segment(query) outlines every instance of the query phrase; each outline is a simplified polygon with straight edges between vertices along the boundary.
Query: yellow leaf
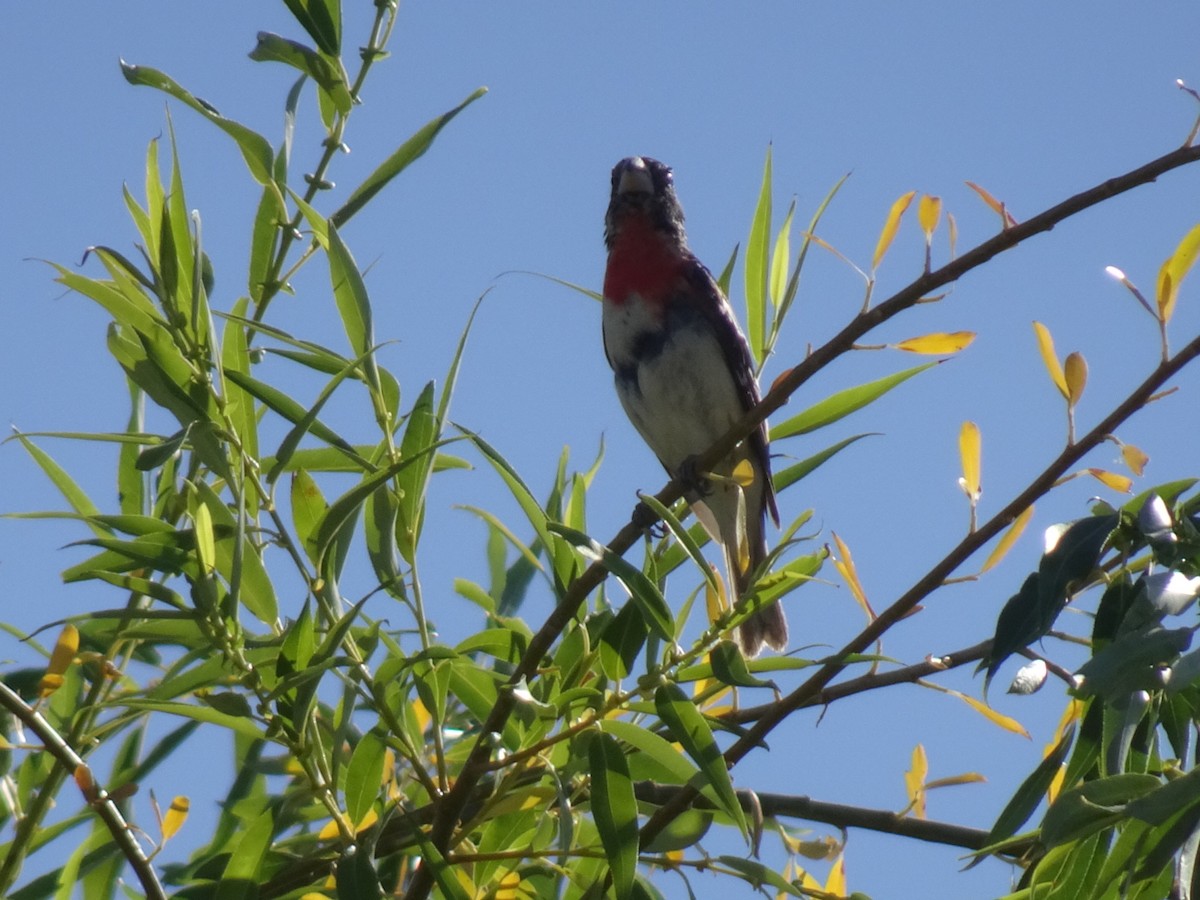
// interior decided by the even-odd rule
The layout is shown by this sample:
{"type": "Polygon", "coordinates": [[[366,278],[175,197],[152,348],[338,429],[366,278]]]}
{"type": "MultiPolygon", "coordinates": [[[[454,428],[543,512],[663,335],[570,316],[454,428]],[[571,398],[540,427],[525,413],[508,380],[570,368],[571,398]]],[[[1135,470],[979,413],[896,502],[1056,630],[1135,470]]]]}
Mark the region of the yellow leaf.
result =
{"type": "Polygon", "coordinates": [[[964,349],[974,341],[977,333],[966,331],[959,331],[950,333],[940,332],[928,334],[903,340],[893,346],[897,349],[915,353],[937,355],[951,353],[956,353],[964,349]]]}
{"type": "Polygon", "coordinates": [[[881,233],[873,256],[872,269],[876,269],[895,238],[901,219],[917,192],[911,191],[903,195],[894,202],[890,210],[881,233]]]}
{"type": "Polygon", "coordinates": [[[910,807],[917,818],[922,819],[926,818],[926,806],[925,783],[928,773],[927,757],[923,745],[918,743],[912,753],[910,769],[906,771],[904,776],[906,793],[910,807]]]}
{"type": "Polygon", "coordinates": [[[1081,353],[1074,351],[1067,356],[1064,365],[1064,376],[1068,390],[1068,405],[1073,408],[1078,402],[1086,386],[1088,371],[1086,361],[1081,353]]]}
{"type": "Polygon", "coordinates": [[[807,841],[796,838],[782,830],[779,833],[789,853],[813,860],[824,860],[834,858],[841,849],[841,844],[830,835],[820,839],[807,841]]]}
{"type": "Polygon", "coordinates": [[[960,429],[959,442],[960,456],[963,476],[962,485],[964,491],[972,503],[977,502],[981,494],[981,437],[979,429],[975,422],[965,421],[960,429]]]}
{"type": "Polygon", "coordinates": [[[827,880],[825,884],[824,889],[827,893],[839,896],[846,896],[846,877],[844,856],[839,856],[832,866],[827,880]]]}
{"type": "Polygon", "coordinates": [[[322,828],[318,834],[318,841],[328,841],[336,838],[341,834],[337,821],[330,819],[322,828]]]}
{"type": "Polygon", "coordinates": [[[414,698],[411,704],[411,709],[418,726],[419,733],[424,734],[432,722],[432,716],[419,698],[414,698]]]}
{"type": "Polygon", "coordinates": [[[1121,448],[1122,458],[1127,467],[1136,475],[1140,477],[1144,474],[1145,467],[1149,461],[1149,457],[1139,448],[1133,445],[1125,444],[1121,448]]]}
{"type": "Polygon", "coordinates": [[[976,772],[968,772],[957,775],[941,778],[929,781],[925,785],[926,791],[933,789],[945,787],[962,785],[962,784],[985,783],[987,780],[985,776],[976,772]]]}
{"type": "Polygon", "coordinates": [[[79,643],[79,632],[75,625],[67,624],[63,629],[52,651],[48,665],[39,687],[40,696],[44,698],[52,694],[61,687],[64,681],[63,676],[74,660],[78,651],[79,643]]]}
{"type": "Polygon", "coordinates": [[[918,205],[918,221],[926,237],[926,243],[930,242],[940,219],[942,202],[939,196],[922,195],[918,205]]]}
{"type": "Polygon", "coordinates": [[[744,488],[751,486],[755,480],[755,472],[752,463],[747,459],[743,459],[737,463],[732,472],[731,476],[735,483],[744,488]]]}
{"type": "Polygon", "coordinates": [[[1002,536],[995,548],[989,555],[980,571],[980,575],[989,570],[999,563],[1007,554],[1011,548],[1020,537],[1032,516],[1035,507],[1031,506],[1025,509],[1013,522],[1002,536]]]}
{"type": "Polygon", "coordinates": [[[1004,729],[1027,738],[1031,738],[1027,730],[1014,719],[1000,713],[978,700],[968,695],[953,691],[948,692],[957,696],[990,721],[1004,729]]]}
{"type": "Polygon", "coordinates": [[[833,564],[847,584],[855,599],[867,614],[868,618],[873,621],[876,616],[866,596],[858,576],[849,548],[835,532],[832,535],[838,550],[838,556],[833,559],[833,564]]]}
{"type": "Polygon", "coordinates": [[[970,188],[995,212],[1002,218],[1002,227],[1006,228],[1016,224],[1016,221],[1007,210],[1004,204],[979,185],[967,180],[966,185],[970,188]]]}
{"type": "Polygon", "coordinates": [[[1200,225],[1196,225],[1186,234],[1174,252],[1163,264],[1160,270],[1158,285],[1157,303],[1160,321],[1165,322],[1169,321],[1173,312],[1180,284],[1193,266],[1200,255],[1200,225]]]}
{"type": "Polygon", "coordinates": [[[1037,339],[1039,349],[1045,366],[1052,380],[1065,399],[1070,399],[1070,394],[1062,367],[1056,355],[1052,338],[1048,330],[1042,323],[1035,321],[1033,325],[1037,339]]]}
{"type": "Polygon", "coordinates": [[[1131,479],[1126,476],[1093,467],[1088,467],[1087,472],[1106,486],[1116,491],[1127,493],[1131,492],[1133,483],[1131,479]]]}
{"type": "Polygon", "coordinates": [[[1048,803],[1053,804],[1062,789],[1067,769],[1067,766],[1063,763],[1053,777],[1046,794],[1048,803]]]}
{"type": "Polygon", "coordinates": [[[162,821],[161,829],[163,842],[169,839],[177,833],[185,822],[190,808],[190,802],[188,797],[181,795],[174,797],[162,821]]]}

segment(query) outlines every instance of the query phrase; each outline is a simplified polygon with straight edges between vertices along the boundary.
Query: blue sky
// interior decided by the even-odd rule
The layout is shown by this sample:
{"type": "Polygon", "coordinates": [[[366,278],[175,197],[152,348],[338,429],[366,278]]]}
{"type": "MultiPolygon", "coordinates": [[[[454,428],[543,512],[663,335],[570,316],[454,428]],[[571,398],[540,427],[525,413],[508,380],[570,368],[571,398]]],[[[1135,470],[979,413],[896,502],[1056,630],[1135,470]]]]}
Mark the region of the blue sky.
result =
{"type": "MultiPolygon", "coordinates": [[[[821,237],[865,267],[891,201],[909,189],[939,195],[958,223],[960,251],[994,234],[998,220],[963,183],[981,183],[1020,219],[1181,144],[1198,110],[1174,79],[1200,86],[1200,6],[1185,1],[1142,5],[1099,0],[1090,4],[846,3],[677,4],[405,3],[388,59],[373,72],[347,135],[352,152],[334,163],[335,203],[416,128],[485,84],[490,92],[452,123],[431,151],[348,226],[344,235],[367,274],[385,357],[411,402],[425,379],[442,374],[474,301],[490,288],[469,345],[453,417],[488,438],[543,493],[564,445],[584,467],[604,437],[607,457],[594,487],[591,532],[604,541],[626,520],[637,489],[657,489],[665,479],[618,407],[600,343],[598,304],[524,271],[541,272],[598,289],[603,268],[602,221],[612,163],[630,154],[654,155],[673,166],[695,251],[716,270],[747,233],[768,144],[773,145],[776,217],[794,196],[803,223],[839,177],[852,173],[821,225],[821,237]]],[[[1087,429],[1155,362],[1156,327],[1103,269],[1113,263],[1149,291],[1160,263],[1199,217],[1200,171],[1183,170],[1068,222],[965,278],[942,303],[919,308],[871,337],[881,343],[940,329],[979,332],[975,346],[831,430],[775,449],[801,458],[848,434],[877,431],[782,498],[785,520],[812,506],[822,542],[834,531],[849,543],[871,601],[886,606],[954,543],[966,525],[955,441],[962,420],[977,420],[984,436],[984,516],[999,508],[1059,449],[1065,430],[1060,401],[1038,359],[1029,322],[1046,322],[1061,352],[1082,350],[1092,371],[1078,420],[1087,429]]],[[[0,235],[0,418],[23,430],[115,431],[124,423],[122,377],[104,350],[105,317],[84,299],[63,293],[39,258],[75,265],[91,243],[130,249],[135,236],[121,199],[122,182],[140,196],[147,142],[165,133],[164,95],[125,84],[117,58],[162,69],[227,115],[278,141],[291,70],[247,59],[258,29],[302,38],[280,3],[24,4],[7,12],[8,48],[0,59],[4,215],[0,235]]],[[[933,778],[978,770],[989,782],[934,792],[929,816],[986,828],[1039,756],[1063,705],[1054,685],[1032,699],[991,698],[1032,732],[1031,742],[996,730],[954,699],[908,686],[840,703],[823,717],[799,715],[737,773],[738,784],[887,809],[904,807],[902,775],[916,742],[926,745],[933,778]]],[[[884,642],[885,653],[909,662],[987,637],[999,607],[1036,562],[1042,528],[1084,514],[1089,496],[1119,497],[1080,479],[1039,505],[1034,524],[1006,563],[980,583],[943,590],[884,642]]],[[[217,279],[214,303],[226,307],[245,291],[245,248],[258,191],[231,142],[188,110],[170,103],[191,207],[200,209],[217,279]]],[[[83,535],[70,526],[0,519],[0,617],[22,628],[112,601],[95,586],[62,586],[57,574],[80,555],[62,546],[83,535]]],[[[992,862],[961,875],[954,852],[853,832],[848,847],[849,886],[877,897],[984,896],[1005,891],[1007,870],[992,862]]],[[[474,614],[450,589],[453,576],[484,578],[483,527],[454,504],[478,504],[518,521],[493,476],[484,469],[451,475],[430,495],[429,530],[463,546],[463,553],[425,561],[426,590],[443,595],[447,620],[474,614]]],[[[814,252],[768,380],[832,334],[859,308],[862,282],[832,255],[814,252]]],[[[1178,395],[1142,413],[1120,433],[1153,458],[1142,486],[1197,473],[1194,415],[1198,377],[1185,372],[1178,395]]],[[[846,589],[817,583],[792,596],[787,611],[798,644],[840,645],[861,623],[846,589]]],[[[323,273],[314,272],[272,310],[275,325],[340,345],[323,273]]],[[[58,508],[56,493],[17,446],[0,447],[0,511],[58,508]]],[[[917,362],[892,351],[847,356],[802,389],[787,410],[917,362]]],[[[55,441],[43,443],[101,503],[112,503],[111,459],[96,447],[55,441]]],[[[878,273],[881,299],[920,273],[923,244],[910,219],[878,273]]],[[[303,105],[293,165],[312,168],[319,140],[311,96],[303,105]]],[[[1185,285],[1174,328],[1178,345],[1200,325],[1200,287],[1185,285]]],[[[347,47],[363,43],[366,22],[346,12],[347,47]]],[[[957,672],[941,683],[978,695],[981,681],[957,672]]],[[[0,657],[29,665],[33,655],[10,639],[0,657]]],[[[1111,444],[1087,462],[1120,470],[1111,444]]],[[[548,608],[544,595],[525,607],[532,619],[548,608]]],[[[164,778],[159,797],[181,791],[164,778]]],[[[947,259],[943,230],[934,259],[947,259]]]]}

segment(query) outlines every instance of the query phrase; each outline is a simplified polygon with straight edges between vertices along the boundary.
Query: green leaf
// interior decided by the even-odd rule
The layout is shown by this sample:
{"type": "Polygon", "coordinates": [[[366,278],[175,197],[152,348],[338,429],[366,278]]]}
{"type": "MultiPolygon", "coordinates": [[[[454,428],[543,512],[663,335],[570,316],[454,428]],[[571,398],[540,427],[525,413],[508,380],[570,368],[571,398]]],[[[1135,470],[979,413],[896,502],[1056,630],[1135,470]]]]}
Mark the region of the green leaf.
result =
{"type": "Polygon", "coordinates": [[[834,456],[850,445],[865,437],[876,436],[878,433],[863,433],[846,438],[803,460],[774,473],[773,480],[776,491],[781,492],[810,474],[834,456]]]}
{"type": "Polygon", "coordinates": [[[208,482],[198,482],[193,486],[211,515],[214,524],[222,533],[216,544],[217,568],[236,593],[238,601],[259,620],[269,626],[274,626],[278,618],[278,605],[271,579],[262,560],[259,548],[247,537],[242,537],[239,548],[239,534],[243,534],[231,509],[223,502],[208,482]]]}
{"type": "Polygon", "coordinates": [[[270,32],[258,32],[256,45],[249,55],[254,61],[277,61],[293,67],[313,79],[328,95],[338,112],[343,116],[349,113],[353,104],[345,72],[337,55],[324,55],[298,42],[292,41],[270,32]]]}
{"type": "Polygon", "coordinates": [[[618,900],[624,900],[633,896],[633,884],[637,867],[639,837],[637,819],[637,804],[628,765],[621,747],[615,738],[601,732],[593,735],[588,747],[589,768],[591,779],[590,802],[596,827],[607,856],[613,879],[613,886],[618,900]]]}
{"type": "Polygon", "coordinates": [[[132,65],[122,60],[120,63],[123,75],[130,84],[154,87],[177,99],[203,116],[231,137],[237,145],[253,177],[272,192],[280,219],[287,219],[287,211],[284,199],[272,177],[273,152],[268,141],[260,135],[243,125],[220,115],[211,105],[193,95],[164,73],[149,67],[132,65]]]}
{"type": "Polygon", "coordinates": [[[54,459],[19,431],[14,435],[71,506],[89,525],[97,535],[103,537],[109,535],[109,530],[93,525],[93,518],[99,516],[100,512],[84,491],[54,459]]]}
{"type": "Polygon", "coordinates": [[[770,437],[772,441],[807,433],[829,425],[873,402],[906,380],[940,363],[932,361],[885,377],[874,381],[839,391],[795,416],[771,428],[770,437]]]}
{"type": "Polygon", "coordinates": [[[385,757],[387,745],[375,731],[367,731],[355,747],[346,771],[344,792],[347,816],[356,828],[361,824],[380,793],[384,772],[385,757]]]}
{"type": "Polygon", "coordinates": [[[748,877],[754,884],[768,885],[780,892],[799,897],[813,896],[807,891],[800,891],[791,883],[782,878],[780,874],[757,860],[731,856],[723,855],[716,858],[719,863],[737,871],[748,877]]]}
{"type": "Polygon", "coordinates": [[[341,239],[336,228],[331,225],[329,232],[329,261],[332,284],[339,313],[354,354],[360,356],[369,353],[374,345],[374,340],[370,301],[359,270],[348,248],[341,239]]]}
{"type": "Polygon", "coordinates": [[[732,275],[740,249],[740,244],[736,244],[728,260],[716,280],[719,288],[724,295],[728,297],[729,294],[732,275]]]}
{"type": "Polygon", "coordinates": [[[290,494],[293,523],[296,529],[296,537],[314,566],[320,561],[317,543],[317,528],[328,510],[328,505],[318,484],[303,468],[293,471],[290,494]]]}
{"type": "Polygon", "coordinates": [[[723,684],[735,687],[760,688],[772,687],[774,683],[753,676],[748,668],[746,659],[732,641],[725,640],[717,644],[710,653],[710,659],[713,675],[723,684]]]}
{"type": "Polygon", "coordinates": [[[1047,812],[1041,827],[1041,842],[1050,847],[1079,839],[1117,822],[1123,817],[1126,804],[1155,790],[1162,782],[1155,776],[1136,773],[1126,773],[1093,780],[1061,793],[1047,812]]]}
{"type": "Polygon", "coordinates": [[[273,812],[268,807],[245,830],[233,851],[215,891],[214,900],[256,900],[263,865],[274,831],[273,812]]]}
{"type": "Polygon", "coordinates": [[[573,545],[586,551],[597,560],[626,587],[649,628],[663,640],[670,641],[675,640],[675,622],[669,606],[656,585],[639,569],[599,542],[584,533],[558,523],[548,523],[549,530],[565,538],[573,545]]]}
{"type": "Polygon", "coordinates": [[[423,522],[425,493],[432,467],[432,455],[424,453],[437,441],[441,424],[433,412],[435,387],[432,381],[426,383],[409,415],[400,449],[402,458],[420,462],[407,468],[397,479],[398,498],[398,547],[405,560],[411,565],[414,560],[423,522]]]}
{"type": "Polygon", "coordinates": [[[341,21],[340,0],[283,0],[293,16],[316,43],[322,52],[331,56],[338,56],[341,51],[341,21]]]}
{"type": "Polygon", "coordinates": [[[794,197],[790,204],[783,223],[777,234],[771,258],[769,278],[769,296],[773,307],[778,310],[785,296],[790,260],[790,234],[796,206],[794,197]]]}
{"type": "Polygon", "coordinates": [[[651,510],[666,526],[669,531],[674,535],[680,546],[692,560],[704,576],[713,590],[719,589],[716,575],[704,557],[699,545],[690,532],[669,509],[651,494],[639,494],[639,499],[648,506],[651,510]]]}
{"type": "Polygon", "coordinates": [[[756,362],[762,363],[765,344],[767,291],[770,243],[772,175],[772,147],[768,145],[762,181],[747,243],[744,261],[744,269],[747,321],[747,337],[756,362]]]}
{"type": "Polygon", "coordinates": [[[1066,729],[1057,744],[1043,759],[1031,774],[1023,781],[999,815],[984,841],[985,847],[1013,836],[1029,818],[1040,804],[1070,751],[1074,740],[1075,728],[1073,724],[1066,729]]]}
{"type": "Polygon", "coordinates": [[[460,112],[488,92],[481,86],[456,107],[430,121],[407,140],[356,188],[344,204],[329,219],[331,226],[341,227],[395,177],[427,151],[442,129],[460,112]]]}
{"type": "Polygon", "coordinates": [[[120,705],[128,708],[179,716],[203,723],[216,725],[227,731],[254,739],[264,738],[263,728],[254,720],[243,716],[230,715],[211,707],[169,700],[163,701],[144,698],[128,697],[120,700],[120,705]]]}
{"type": "Polygon", "coordinates": [[[725,760],[706,720],[678,685],[666,683],[655,690],[655,708],[661,720],[670,730],[672,738],[679,743],[687,754],[700,769],[706,782],[714,790],[720,809],[728,815],[744,836],[748,835],[748,827],[734,788],[725,760]]]}

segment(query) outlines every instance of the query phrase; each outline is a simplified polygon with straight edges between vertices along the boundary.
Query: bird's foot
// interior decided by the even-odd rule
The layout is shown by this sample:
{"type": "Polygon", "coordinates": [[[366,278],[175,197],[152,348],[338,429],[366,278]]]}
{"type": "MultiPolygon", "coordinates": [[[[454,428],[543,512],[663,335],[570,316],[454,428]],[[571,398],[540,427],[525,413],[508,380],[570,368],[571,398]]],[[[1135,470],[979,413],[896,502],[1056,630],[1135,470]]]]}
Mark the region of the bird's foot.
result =
{"type": "Polygon", "coordinates": [[[660,539],[666,535],[666,528],[661,522],[658,516],[646,503],[639,501],[634,508],[631,519],[633,525],[654,539],[660,539]]]}
{"type": "Polygon", "coordinates": [[[702,497],[710,494],[712,489],[709,477],[705,474],[698,471],[696,456],[689,456],[681,462],[675,475],[676,479],[683,485],[685,495],[693,495],[702,497]]]}

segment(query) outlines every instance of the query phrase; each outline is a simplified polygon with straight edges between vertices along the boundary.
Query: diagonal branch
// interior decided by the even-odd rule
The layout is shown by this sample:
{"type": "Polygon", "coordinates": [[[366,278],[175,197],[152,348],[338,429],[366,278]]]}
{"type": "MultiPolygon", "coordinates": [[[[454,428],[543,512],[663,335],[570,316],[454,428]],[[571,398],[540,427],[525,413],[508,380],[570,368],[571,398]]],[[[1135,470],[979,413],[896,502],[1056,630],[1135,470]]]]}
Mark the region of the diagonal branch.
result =
{"type": "MultiPolygon", "coordinates": [[[[116,804],[105,791],[96,786],[94,798],[88,797],[88,802],[104,822],[118,847],[136,874],[147,897],[153,900],[166,900],[166,895],[149,860],[116,804]]],[[[72,773],[88,768],[84,761],[49,722],[0,680],[0,704],[32,731],[62,768],[72,773]]]]}
{"type": "MultiPolygon", "coordinates": [[[[702,472],[726,456],[738,443],[787,402],[791,395],[818,371],[849,350],[868,332],[1003,252],[1089,208],[1146,183],[1174,169],[1200,160],[1200,146],[1184,146],[1126,173],[1077,194],[1026,221],[1010,227],[933,272],[926,273],[882,303],[858,315],[834,337],[781,377],[763,400],[709,450],[697,458],[696,465],[702,472]]],[[[476,784],[486,772],[494,735],[499,732],[516,706],[511,686],[535,675],[537,667],[589,594],[605,580],[608,571],[595,562],[574,581],[529,644],[527,652],[510,677],[508,690],[502,690],[452,789],[440,798],[429,837],[434,847],[444,853],[476,784]]],[[[854,652],[866,646],[947,577],[975,549],[985,543],[1053,482],[1041,479],[960,546],[852,642],[843,653],[854,652]]],[[[761,720],[746,738],[731,747],[727,757],[732,765],[791,711],[807,702],[841,671],[841,665],[830,662],[780,704],[779,712],[761,720]]],[[[643,830],[643,842],[685,808],[695,794],[684,790],[649,821],[643,830]]],[[[627,552],[641,536],[643,523],[624,526],[607,546],[618,555],[627,552]]],[[[433,887],[433,878],[427,865],[417,871],[406,895],[409,900],[423,900],[433,887]]],[[[1047,472],[1066,473],[1056,467],[1065,460],[1075,461],[1097,443],[1092,432],[1085,441],[1068,448],[1047,472]]],[[[1193,342],[1191,355],[1160,366],[1150,380],[1162,373],[1159,384],[1200,353],[1200,343],[1193,342]]],[[[1138,398],[1127,410],[1124,403],[1104,423],[1122,421],[1149,398],[1138,389],[1130,399],[1138,398]]],[[[666,505],[682,497],[682,486],[673,480],[655,496],[666,505]]]]}

